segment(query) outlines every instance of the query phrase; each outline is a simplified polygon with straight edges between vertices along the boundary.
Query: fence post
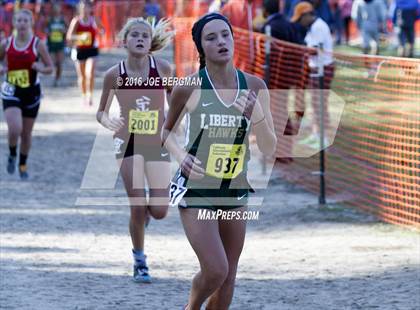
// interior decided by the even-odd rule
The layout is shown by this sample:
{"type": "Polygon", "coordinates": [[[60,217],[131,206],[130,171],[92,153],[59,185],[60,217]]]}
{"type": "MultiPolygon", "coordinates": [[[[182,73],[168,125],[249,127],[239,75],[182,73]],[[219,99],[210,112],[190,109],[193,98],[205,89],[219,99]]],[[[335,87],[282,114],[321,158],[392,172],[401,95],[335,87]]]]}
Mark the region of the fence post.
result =
{"type": "MultiPolygon", "coordinates": [[[[270,41],[271,35],[271,26],[268,24],[265,28],[266,41],[265,42],[265,54],[264,75],[264,79],[268,89],[270,89],[270,61],[271,43],[271,39],[270,41]]],[[[266,157],[264,154],[262,157],[262,172],[265,176],[266,174],[266,157]]]]}
{"type": "Polygon", "coordinates": [[[325,132],[324,123],[324,113],[325,115],[324,106],[324,67],[322,57],[323,51],[323,47],[321,43],[318,49],[317,54],[318,76],[319,82],[320,118],[320,187],[319,200],[319,204],[324,205],[326,204],[325,183],[325,157],[324,146],[325,148],[324,141],[325,132]]]}

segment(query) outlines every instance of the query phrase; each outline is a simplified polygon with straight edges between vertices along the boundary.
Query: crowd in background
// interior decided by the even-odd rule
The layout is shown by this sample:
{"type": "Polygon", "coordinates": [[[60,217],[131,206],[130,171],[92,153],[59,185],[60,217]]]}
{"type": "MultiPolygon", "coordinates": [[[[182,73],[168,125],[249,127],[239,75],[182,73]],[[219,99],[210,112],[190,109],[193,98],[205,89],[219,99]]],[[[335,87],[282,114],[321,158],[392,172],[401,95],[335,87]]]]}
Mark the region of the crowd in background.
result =
{"type": "MultiPolygon", "coordinates": [[[[360,44],[364,53],[379,54],[379,42],[385,41],[398,46],[398,52],[399,56],[413,57],[415,43],[415,23],[420,17],[420,0],[279,0],[279,13],[285,21],[290,21],[299,2],[308,2],[312,4],[318,17],[322,19],[328,26],[334,38],[334,44],[351,44],[352,24],[356,25],[361,40],[360,44]]],[[[210,6],[210,11],[220,11],[230,17],[235,26],[255,31],[261,31],[270,14],[265,8],[270,1],[256,0],[213,0],[210,6]]],[[[292,35],[299,36],[299,29],[292,35]]]]}
{"type": "MultiPolygon", "coordinates": [[[[279,13],[285,21],[290,21],[298,4],[307,1],[313,5],[316,15],[322,19],[328,26],[333,36],[335,45],[348,44],[361,45],[363,53],[380,54],[379,47],[381,42],[388,43],[388,47],[398,47],[398,56],[413,57],[415,42],[415,21],[420,18],[420,0],[278,0],[279,13]],[[359,36],[354,35],[356,29],[358,30],[359,36]]],[[[264,6],[273,5],[265,3],[271,1],[259,0],[197,0],[187,1],[189,8],[194,3],[204,3],[209,6],[209,11],[220,11],[231,19],[233,25],[254,31],[262,31],[264,24],[272,14],[265,11],[264,6]]],[[[11,26],[12,15],[3,8],[11,6],[18,4],[32,4],[37,23],[34,29],[41,28],[41,24],[47,23],[42,4],[56,2],[62,3],[64,15],[69,16],[66,12],[74,12],[79,0],[63,0],[59,1],[47,0],[1,0],[2,5],[0,9],[0,25],[5,29],[1,29],[0,36],[10,32],[7,25],[11,26]]],[[[152,15],[159,18],[165,15],[163,1],[153,0],[137,1],[135,3],[142,3],[144,16],[152,15]]],[[[301,28],[292,26],[291,36],[300,36],[303,43],[304,34],[301,28]]],[[[173,0],[175,4],[183,0],[173,0]]],[[[284,31],[277,28],[272,31],[284,31]]]]}
{"type": "MultiPolygon", "coordinates": [[[[12,29],[13,8],[22,7],[28,8],[33,12],[35,20],[34,30],[41,37],[43,37],[43,32],[46,25],[52,14],[52,4],[60,4],[63,17],[67,25],[75,14],[77,14],[77,8],[81,0],[0,0],[0,37],[6,33],[10,33],[12,29]],[[45,4],[50,4],[49,6],[45,4]]],[[[129,6],[130,11],[122,13],[128,16],[142,16],[144,17],[153,16],[159,19],[165,16],[165,11],[163,6],[158,3],[161,1],[155,0],[145,0],[143,1],[133,1],[133,5],[129,6]]],[[[92,0],[90,2],[94,4],[100,2],[92,0]]]]}

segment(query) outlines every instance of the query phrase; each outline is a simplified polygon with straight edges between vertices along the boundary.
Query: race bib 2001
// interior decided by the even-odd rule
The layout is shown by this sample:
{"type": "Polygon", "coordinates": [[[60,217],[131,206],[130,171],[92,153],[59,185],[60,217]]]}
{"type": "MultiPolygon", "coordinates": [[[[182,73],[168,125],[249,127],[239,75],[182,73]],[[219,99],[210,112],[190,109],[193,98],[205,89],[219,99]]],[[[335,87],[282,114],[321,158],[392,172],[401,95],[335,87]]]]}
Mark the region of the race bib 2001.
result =
{"type": "Polygon", "coordinates": [[[7,81],[12,84],[18,86],[22,88],[26,88],[30,86],[29,75],[29,70],[25,69],[21,69],[23,70],[13,70],[8,72],[7,77],[7,81]]]}
{"type": "Polygon", "coordinates": [[[130,110],[129,115],[129,122],[128,129],[129,133],[144,135],[153,135],[157,133],[158,129],[159,112],[158,110],[148,111],[142,111],[130,110]]]}
{"type": "Polygon", "coordinates": [[[206,173],[211,176],[222,179],[230,179],[235,178],[242,172],[244,163],[244,159],[246,150],[246,144],[212,144],[209,151],[209,155],[206,168],[206,173]]]}
{"type": "Polygon", "coordinates": [[[92,44],[92,34],[89,32],[78,32],[77,34],[78,38],[76,41],[76,45],[79,46],[91,46],[92,44]]]}

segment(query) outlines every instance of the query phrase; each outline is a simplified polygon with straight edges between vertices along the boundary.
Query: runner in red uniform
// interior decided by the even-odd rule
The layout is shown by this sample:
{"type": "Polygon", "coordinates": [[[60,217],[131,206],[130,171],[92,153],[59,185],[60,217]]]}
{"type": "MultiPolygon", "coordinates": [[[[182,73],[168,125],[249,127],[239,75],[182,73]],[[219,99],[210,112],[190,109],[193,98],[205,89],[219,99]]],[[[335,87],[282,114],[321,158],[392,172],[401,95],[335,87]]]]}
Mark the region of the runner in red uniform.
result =
{"type": "Polygon", "coordinates": [[[131,209],[130,223],[129,227],[133,245],[134,269],[133,277],[134,281],[147,283],[151,281],[144,252],[144,228],[148,213],[156,219],[161,219],[166,216],[169,200],[168,187],[170,180],[170,170],[169,154],[161,145],[160,135],[164,119],[165,89],[160,81],[161,77],[171,77],[171,68],[168,62],[158,57],[152,56],[153,52],[161,50],[168,45],[172,37],[172,33],[167,30],[169,24],[163,19],[156,25],[141,18],[134,18],[129,20],[122,30],[120,35],[128,52],[128,57],[107,71],[105,76],[102,95],[97,115],[98,121],[105,127],[114,131],[114,147],[124,185],[128,196],[131,209]],[[114,94],[118,100],[120,112],[120,117],[113,118],[108,115],[114,94]],[[149,188],[149,199],[146,198],[145,186],[146,180],[149,188]],[[150,81],[157,84],[150,85],[150,81]]]}
{"type": "Polygon", "coordinates": [[[85,104],[93,105],[92,96],[94,87],[95,67],[96,62],[95,59],[99,54],[98,43],[98,35],[103,29],[99,20],[93,16],[93,3],[86,1],[81,1],[79,5],[79,15],[74,17],[71,22],[67,34],[67,40],[72,48],[72,58],[75,62],[78,76],[78,82],[81,89],[85,104]]]}
{"type": "Polygon", "coordinates": [[[41,89],[38,77],[38,73],[48,74],[52,73],[53,69],[52,61],[48,53],[46,45],[37,37],[32,33],[33,19],[31,11],[23,9],[16,12],[13,20],[13,24],[17,34],[6,39],[0,43],[0,63],[6,56],[7,68],[0,64],[0,75],[6,72],[7,76],[1,87],[1,94],[5,118],[8,126],[8,140],[10,153],[8,159],[7,168],[8,174],[13,174],[16,168],[17,146],[20,137],[20,142],[19,171],[21,179],[27,179],[28,175],[26,163],[31,144],[33,126],[40,107],[41,89]]]}

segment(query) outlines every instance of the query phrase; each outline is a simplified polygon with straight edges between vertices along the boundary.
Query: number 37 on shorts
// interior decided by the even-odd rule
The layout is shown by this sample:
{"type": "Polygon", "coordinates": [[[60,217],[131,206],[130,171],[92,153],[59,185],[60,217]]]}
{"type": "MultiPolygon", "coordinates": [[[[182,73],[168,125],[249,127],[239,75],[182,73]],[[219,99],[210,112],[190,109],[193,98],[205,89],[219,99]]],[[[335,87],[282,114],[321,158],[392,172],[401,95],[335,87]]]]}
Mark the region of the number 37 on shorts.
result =
{"type": "Polygon", "coordinates": [[[187,188],[182,186],[182,185],[172,182],[170,184],[170,205],[173,206],[177,206],[180,202],[185,194],[187,190],[187,188]]]}

